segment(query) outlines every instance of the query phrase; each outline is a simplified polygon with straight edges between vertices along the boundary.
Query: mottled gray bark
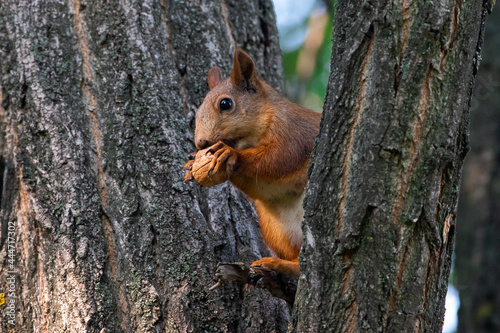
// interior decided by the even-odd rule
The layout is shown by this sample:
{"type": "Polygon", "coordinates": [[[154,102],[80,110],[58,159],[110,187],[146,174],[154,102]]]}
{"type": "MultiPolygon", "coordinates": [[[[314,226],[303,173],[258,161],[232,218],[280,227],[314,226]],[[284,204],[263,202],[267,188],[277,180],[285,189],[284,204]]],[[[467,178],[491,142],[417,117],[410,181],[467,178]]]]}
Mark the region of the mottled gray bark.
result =
{"type": "MultiPolygon", "coordinates": [[[[0,1],[0,141],[2,244],[0,251],[1,285],[12,286],[13,294],[6,297],[7,304],[14,301],[15,323],[15,332],[276,332],[287,330],[288,309],[284,301],[273,298],[263,290],[243,291],[240,285],[231,282],[210,293],[207,289],[215,283],[214,274],[218,261],[252,261],[266,255],[253,209],[244,196],[228,184],[209,189],[183,184],[181,168],[194,148],[191,129],[194,113],[207,91],[206,74],[211,66],[218,65],[229,75],[235,43],[252,55],[262,76],[280,89],[282,80],[280,54],[272,6],[269,0],[238,1],[224,0],[203,1],[143,0],[101,1],[20,1],[0,1]]],[[[2,308],[2,325],[9,320],[9,312],[2,308]]]]}
{"type": "Polygon", "coordinates": [[[481,49],[484,18],[493,3],[480,1],[419,1],[381,1],[365,2],[341,0],[337,4],[333,33],[332,69],[327,92],[321,129],[310,165],[310,182],[305,204],[306,216],[303,228],[305,237],[300,259],[301,272],[294,316],[294,332],[439,332],[441,328],[455,231],[455,216],[461,171],[468,144],[468,118],[471,92],[481,49]]]}
{"type": "Polygon", "coordinates": [[[456,274],[455,284],[458,289],[460,297],[460,305],[457,331],[461,333],[487,333],[500,332],[500,208],[500,60],[498,56],[500,51],[500,32],[498,28],[500,21],[500,13],[497,8],[487,20],[485,38],[485,45],[480,68],[478,72],[472,101],[471,124],[471,150],[464,165],[464,177],[460,197],[457,221],[456,258],[455,262],[456,274]]]}

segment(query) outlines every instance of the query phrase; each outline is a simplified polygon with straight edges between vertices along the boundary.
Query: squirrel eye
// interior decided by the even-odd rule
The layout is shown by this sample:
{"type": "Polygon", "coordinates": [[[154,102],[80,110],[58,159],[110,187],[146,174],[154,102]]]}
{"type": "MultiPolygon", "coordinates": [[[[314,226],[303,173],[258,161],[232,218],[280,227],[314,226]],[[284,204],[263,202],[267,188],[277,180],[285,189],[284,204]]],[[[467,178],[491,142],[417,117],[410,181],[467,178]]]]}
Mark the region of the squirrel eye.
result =
{"type": "Polygon", "coordinates": [[[231,109],[233,105],[233,101],[229,98],[225,98],[220,101],[220,110],[221,112],[226,111],[231,109]]]}

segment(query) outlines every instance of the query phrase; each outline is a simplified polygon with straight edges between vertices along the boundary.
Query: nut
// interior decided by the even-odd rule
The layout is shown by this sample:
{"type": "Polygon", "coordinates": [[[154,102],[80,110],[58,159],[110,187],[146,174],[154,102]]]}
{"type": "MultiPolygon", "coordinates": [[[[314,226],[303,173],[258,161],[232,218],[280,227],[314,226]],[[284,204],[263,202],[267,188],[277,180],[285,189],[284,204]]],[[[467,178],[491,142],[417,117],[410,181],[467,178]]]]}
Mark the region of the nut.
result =
{"type": "Polygon", "coordinates": [[[200,185],[208,187],[213,186],[220,184],[224,182],[228,179],[226,172],[224,167],[219,173],[214,173],[211,175],[208,174],[210,164],[215,156],[208,152],[208,148],[203,150],[198,151],[192,166],[192,174],[194,178],[200,185]]]}

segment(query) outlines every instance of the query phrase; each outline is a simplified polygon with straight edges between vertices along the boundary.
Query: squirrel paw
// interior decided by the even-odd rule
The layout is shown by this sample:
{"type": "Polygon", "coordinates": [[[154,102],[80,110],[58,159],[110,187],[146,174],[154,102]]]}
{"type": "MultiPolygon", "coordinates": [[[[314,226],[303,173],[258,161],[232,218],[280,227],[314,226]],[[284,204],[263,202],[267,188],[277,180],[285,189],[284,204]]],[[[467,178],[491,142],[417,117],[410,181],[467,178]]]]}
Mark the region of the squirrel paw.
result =
{"type": "Polygon", "coordinates": [[[237,162],[238,156],[236,150],[230,147],[221,141],[220,141],[214,145],[207,150],[207,153],[213,153],[214,157],[209,167],[209,174],[216,174],[224,170],[228,177],[234,174],[237,169],[237,162]]]}
{"type": "Polygon", "coordinates": [[[183,167],[183,171],[186,171],[186,175],[184,177],[184,182],[189,182],[193,180],[194,178],[192,173],[192,169],[194,161],[194,158],[193,160],[189,160],[183,167]]]}
{"type": "Polygon", "coordinates": [[[273,270],[285,275],[296,277],[298,277],[300,272],[299,269],[298,259],[294,259],[293,261],[277,258],[271,257],[266,257],[252,263],[251,266],[260,266],[266,269],[273,270]]]}
{"type": "Polygon", "coordinates": [[[258,287],[267,289],[273,296],[281,298],[285,300],[292,306],[294,302],[299,274],[298,258],[292,261],[269,257],[265,257],[251,264],[250,270],[248,276],[249,283],[258,287]]]}

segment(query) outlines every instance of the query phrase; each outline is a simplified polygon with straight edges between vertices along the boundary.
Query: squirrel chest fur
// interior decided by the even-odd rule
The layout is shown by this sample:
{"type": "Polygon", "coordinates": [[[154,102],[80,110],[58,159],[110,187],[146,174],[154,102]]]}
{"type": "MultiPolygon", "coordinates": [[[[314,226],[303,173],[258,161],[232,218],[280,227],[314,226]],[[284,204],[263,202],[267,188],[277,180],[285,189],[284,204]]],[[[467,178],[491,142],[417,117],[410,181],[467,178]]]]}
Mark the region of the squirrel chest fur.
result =
{"type": "MultiPolygon", "coordinates": [[[[264,258],[253,263],[291,275],[299,275],[298,257],[302,241],[301,223],[304,213],[302,206],[307,184],[307,168],[315,138],[318,132],[321,115],[308,109],[299,106],[289,101],[258,77],[253,60],[244,52],[236,50],[231,78],[223,79],[219,68],[215,67],[209,70],[208,79],[210,90],[196,114],[195,144],[198,149],[205,149],[213,155],[209,168],[209,174],[220,176],[222,174],[235,186],[253,200],[258,214],[262,235],[267,245],[279,258],[264,258]]],[[[193,161],[189,161],[185,167],[187,180],[194,178],[191,173],[193,161]]]]}

